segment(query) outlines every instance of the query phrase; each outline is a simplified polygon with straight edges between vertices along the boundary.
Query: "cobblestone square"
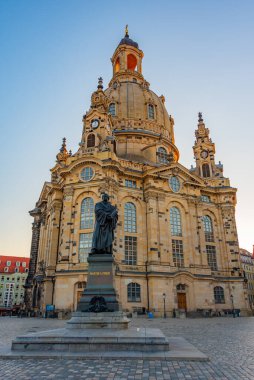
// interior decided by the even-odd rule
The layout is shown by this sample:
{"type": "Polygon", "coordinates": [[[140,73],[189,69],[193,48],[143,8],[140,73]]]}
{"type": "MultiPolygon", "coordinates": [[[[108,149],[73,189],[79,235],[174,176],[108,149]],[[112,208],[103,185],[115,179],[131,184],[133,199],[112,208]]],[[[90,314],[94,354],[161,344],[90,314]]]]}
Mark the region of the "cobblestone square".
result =
{"type": "MultiPolygon", "coordinates": [[[[223,380],[254,379],[254,317],[249,318],[215,318],[193,319],[155,319],[137,318],[132,320],[132,325],[138,327],[158,327],[168,336],[182,336],[210,357],[210,362],[203,362],[140,360],[61,360],[17,359],[8,360],[0,359],[0,379],[8,380],[19,379],[78,379],[101,380],[141,380],[145,379],[156,380],[172,379],[223,380]]],[[[64,327],[65,321],[50,319],[25,318],[21,319],[13,317],[0,317],[0,350],[10,346],[13,338],[27,333],[64,327]]]]}

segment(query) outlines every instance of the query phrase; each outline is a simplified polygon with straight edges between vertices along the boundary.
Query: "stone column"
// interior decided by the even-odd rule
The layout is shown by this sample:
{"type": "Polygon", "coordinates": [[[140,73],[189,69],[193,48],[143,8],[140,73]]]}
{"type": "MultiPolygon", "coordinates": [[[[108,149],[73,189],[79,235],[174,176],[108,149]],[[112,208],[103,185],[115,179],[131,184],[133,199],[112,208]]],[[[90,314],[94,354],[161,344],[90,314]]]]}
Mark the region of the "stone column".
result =
{"type": "Polygon", "coordinates": [[[32,309],[33,286],[33,280],[36,270],[37,261],[38,255],[38,250],[40,237],[41,217],[41,211],[38,207],[28,213],[33,217],[34,217],[34,221],[32,225],[32,240],[31,244],[30,257],[29,270],[25,285],[24,284],[25,292],[24,300],[27,311],[32,309]]]}
{"type": "Polygon", "coordinates": [[[160,261],[158,255],[159,250],[158,245],[158,230],[159,229],[154,227],[157,226],[158,228],[157,198],[157,193],[149,191],[145,193],[145,200],[147,204],[147,216],[146,214],[147,222],[148,245],[147,249],[148,253],[148,263],[151,264],[156,264],[160,261]]]}

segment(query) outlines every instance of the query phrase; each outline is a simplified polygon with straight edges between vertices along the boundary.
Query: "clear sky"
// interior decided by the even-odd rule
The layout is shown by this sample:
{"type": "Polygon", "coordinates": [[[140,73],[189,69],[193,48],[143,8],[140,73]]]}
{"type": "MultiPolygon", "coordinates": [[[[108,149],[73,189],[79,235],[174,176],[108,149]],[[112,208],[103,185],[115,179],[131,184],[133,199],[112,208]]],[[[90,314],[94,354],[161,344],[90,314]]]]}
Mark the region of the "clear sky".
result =
{"type": "Polygon", "coordinates": [[[252,111],[254,107],[254,1],[214,0],[117,1],[55,0],[0,0],[0,74],[1,78],[0,95],[1,161],[0,172],[0,254],[28,256],[30,252],[32,219],[27,212],[35,207],[44,181],[51,179],[49,169],[54,166],[56,155],[60,147],[62,137],[66,136],[68,149],[77,150],[82,130],[82,115],[89,109],[91,93],[96,89],[98,76],[103,76],[105,85],[111,80],[112,71],[110,58],[123,35],[125,24],[129,24],[129,33],[144,52],[143,73],[155,92],[166,97],[166,107],[175,120],[175,139],[181,155],[180,162],[188,168],[194,163],[192,149],[197,121],[197,113],[201,111],[212,138],[216,145],[216,161],[221,160],[224,165],[224,174],[231,179],[231,185],[238,188],[238,201],[236,213],[240,246],[251,251],[254,243],[254,152],[253,148],[254,130],[252,111]]]}

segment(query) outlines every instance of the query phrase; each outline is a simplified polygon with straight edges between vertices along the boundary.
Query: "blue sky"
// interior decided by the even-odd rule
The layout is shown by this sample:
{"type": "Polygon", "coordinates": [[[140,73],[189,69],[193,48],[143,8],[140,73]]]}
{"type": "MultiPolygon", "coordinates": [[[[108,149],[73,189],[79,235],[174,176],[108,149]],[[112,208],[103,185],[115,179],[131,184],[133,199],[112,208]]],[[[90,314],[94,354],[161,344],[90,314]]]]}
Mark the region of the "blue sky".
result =
{"type": "Polygon", "coordinates": [[[238,188],[238,202],[236,214],[240,246],[251,251],[254,243],[253,225],[254,213],[254,202],[253,198],[254,180],[253,170],[254,160],[253,148],[254,132],[252,113],[254,102],[254,52],[253,48],[254,28],[254,2],[228,0],[198,1],[194,0],[184,1],[104,1],[58,0],[28,1],[1,0],[0,5],[0,74],[1,78],[0,101],[1,154],[2,158],[0,196],[1,201],[0,216],[0,254],[24,255],[29,257],[32,219],[28,214],[37,201],[44,181],[51,179],[49,169],[54,166],[56,155],[61,144],[62,137],[66,136],[69,149],[76,151],[82,132],[82,116],[89,107],[91,93],[95,90],[100,74],[104,79],[105,87],[110,80],[112,73],[110,58],[123,35],[125,24],[129,24],[130,37],[137,41],[144,52],[143,73],[155,92],[166,97],[166,107],[175,119],[175,140],[180,152],[180,162],[188,168],[194,163],[192,149],[197,121],[197,112],[202,111],[207,126],[216,145],[216,161],[221,160],[224,165],[224,174],[231,179],[231,185],[238,188]]]}

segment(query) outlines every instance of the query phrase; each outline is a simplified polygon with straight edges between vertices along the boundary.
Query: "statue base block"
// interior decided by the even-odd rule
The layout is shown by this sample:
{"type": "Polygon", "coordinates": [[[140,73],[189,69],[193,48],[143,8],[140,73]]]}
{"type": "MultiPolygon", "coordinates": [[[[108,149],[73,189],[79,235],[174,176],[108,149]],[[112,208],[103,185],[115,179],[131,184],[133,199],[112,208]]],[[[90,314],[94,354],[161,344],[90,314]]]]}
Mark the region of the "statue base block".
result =
{"type": "Polygon", "coordinates": [[[99,313],[83,312],[76,312],[72,313],[72,317],[67,323],[66,329],[79,329],[83,328],[90,329],[128,329],[128,325],[130,321],[123,312],[119,311],[114,312],[103,312],[99,313]]]}
{"type": "Polygon", "coordinates": [[[88,260],[88,269],[87,286],[83,292],[77,308],[78,311],[99,313],[104,312],[110,312],[119,311],[119,305],[113,283],[113,255],[104,253],[106,254],[89,254],[88,260]]]}

